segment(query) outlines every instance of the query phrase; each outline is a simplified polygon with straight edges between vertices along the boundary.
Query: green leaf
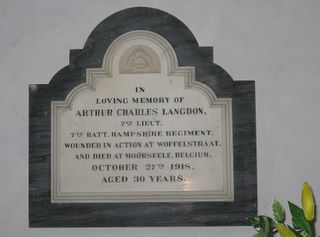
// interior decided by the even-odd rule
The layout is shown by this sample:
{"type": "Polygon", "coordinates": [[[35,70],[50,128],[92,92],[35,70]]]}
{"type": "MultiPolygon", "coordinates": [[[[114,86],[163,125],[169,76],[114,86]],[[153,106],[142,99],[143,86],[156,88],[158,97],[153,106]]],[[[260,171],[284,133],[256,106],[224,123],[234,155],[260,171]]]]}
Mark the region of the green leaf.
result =
{"type": "Polygon", "coordinates": [[[273,215],[276,221],[280,223],[283,223],[285,219],[285,211],[283,207],[280,202],[279,202],[276,200],[275,199],[272,206],[273,214],[273,215]]]}
{"type": "Polygon", "coordinates": [[[263,228],[263,223],[262,218],[261,220],[259,216],[255,216],[257,217],[252,217],[246,218],[247,222],[254,227],[257,231],[261,231],[263,228]]]}
{"type": "Polygon", "coordinates": [[[265,233],[266,232],[261,232],[263,231],[257,233],[252,237],[267,237],[265,233]]]}
{"type": "Polygon", "coordinates": [[[301,232],[303,230],[300,226],[296,226],[298,225],[292,220],[292,224],[294,229],[297,231],[301,232]]]}
{"type": "Polygon", "coordinates": [[[314,236],[310,236],[307,232],[303,231],[299,234],[303,237],[312,237],[314,236]]]}
{"type": "Polygon", "coordinates": [[[287,203],[289,203],[289,207],[292,217],[292,222],[294,227],[299,227],[295,229],[301,229],[305,231],[309,236],[312,236],[312,231],[310,225],[310,224],[306,219],[304,213],[302,209],[296,205],[290,202],[287,203]]]}
{"type": "Polygon", "coordinates": [[[290,226],[286,226],[298,237],[303,237],[300,233],[290,226]]]}
{"type": "MultiPolygon", "coordinates": [[[[263,227],[266,237],[268,237],[271,235],[268,233],[272,232],[270,231],[271,229],[270,224],[267,217],[263,217],[264,225],[264,229],[263,227]]],[[[272,237],[272,235],[270,236],[272,237]]]]}
{"type": "Polygon", "coordinates": [[[273,237],[273,231],[275,228],[275,224],[271,217],[265,216],[256,216],[258,217],[247,218],[247,220],[259,233],[256,234],[255,237],[273,237]]]}

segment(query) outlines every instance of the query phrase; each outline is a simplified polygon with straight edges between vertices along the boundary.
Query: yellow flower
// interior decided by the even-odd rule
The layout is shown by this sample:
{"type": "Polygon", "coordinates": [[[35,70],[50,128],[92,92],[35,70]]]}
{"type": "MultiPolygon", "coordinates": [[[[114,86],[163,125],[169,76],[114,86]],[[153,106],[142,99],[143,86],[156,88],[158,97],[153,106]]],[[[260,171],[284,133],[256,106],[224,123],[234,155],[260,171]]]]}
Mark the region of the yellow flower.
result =
{"type": "Polygon", "coordinates": [[[284,225],[282,224],[277,223],[279,224],[276,224],[276,227],[281,237],[296,237],[296,235],[289,229],[284,225]]]}
{"type": "Polygon", "coordinates": [[[306,182],[305,181],[303,187],[302,191],[302,195],[301,199],[302,201],[302,205],[304,213],[305,216],[308,221],[312,221],[314,218],[314,207],[315,209],[314,203],[313,194],[311,189],[308,183],[306,182]]]}

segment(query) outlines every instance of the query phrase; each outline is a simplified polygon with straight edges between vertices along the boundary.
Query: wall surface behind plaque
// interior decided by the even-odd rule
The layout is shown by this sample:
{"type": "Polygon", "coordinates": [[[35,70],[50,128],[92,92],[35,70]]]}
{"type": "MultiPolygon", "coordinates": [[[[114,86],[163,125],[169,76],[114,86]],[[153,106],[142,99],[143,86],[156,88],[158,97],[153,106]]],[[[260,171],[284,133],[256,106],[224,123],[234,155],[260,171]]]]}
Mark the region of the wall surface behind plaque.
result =
{"type": "Polygon", "coordinates": [[[259,213],[269,214],[273,198],[277,198],[284,203],[288,199],[300,203],[300,190],[304,180],[308,180],[313,187],[315,195],[320,199],[320,156],[319,152],[320,116],[320,34],[319,15],[320,1],[312,0],[303,1],[295,0],[206,0],[199,1],[187,0],[137,1],[95,0],[88,1],[78,0],[60,1],[38,0],[0,0],[0,104],[1,108],[0,139],[1,152],[0,179],[0,229],[2,237],[21,236],[33,237],[40,236],[111,236],[127,237],[194,236],[245,237],[254,233],[250,227],[163,228],[134,228],[120,229],[116,228],[66,229],[28,229],[28,222],[28,99],[28,84],[47,83],[56,72],[68,64],[69,49],[82,48],[88,35],[99,22],[108,16],[122,9],[135,6],[155,7],[174,15],[186,24],[193,33],[201,46],[214,46],[214,61],[228,71],[235,80],[256,80],[258,170],[258,191],[259,213]]]}

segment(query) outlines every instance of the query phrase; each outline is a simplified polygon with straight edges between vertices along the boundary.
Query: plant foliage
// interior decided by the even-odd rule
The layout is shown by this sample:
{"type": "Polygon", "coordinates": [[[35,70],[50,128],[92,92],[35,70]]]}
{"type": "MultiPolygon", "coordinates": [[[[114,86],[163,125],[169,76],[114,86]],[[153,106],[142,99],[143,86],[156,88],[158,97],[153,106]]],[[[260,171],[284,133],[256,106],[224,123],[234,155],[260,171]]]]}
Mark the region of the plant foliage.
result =
{"type": "Polygon", "coordinates": [[[315,237],[314,228],[314,207],[314,203],[313,194],[307,182],[305,181],[301,198],[302,202],[302,208],[292,202],[288,201],[289,209],[291,214],[292,220],[292,225],[290,225],[285,223],[286,218],[286,214],[284,209],[280,202],[275,199],[272,206],[273,218],[269,217],[265,215],[261,215],[254,217],[247,218],[248,223],[254,227],[257,232],[253,237],[273,237],[277,233],[279,233],[281,237],[315,237]]]}

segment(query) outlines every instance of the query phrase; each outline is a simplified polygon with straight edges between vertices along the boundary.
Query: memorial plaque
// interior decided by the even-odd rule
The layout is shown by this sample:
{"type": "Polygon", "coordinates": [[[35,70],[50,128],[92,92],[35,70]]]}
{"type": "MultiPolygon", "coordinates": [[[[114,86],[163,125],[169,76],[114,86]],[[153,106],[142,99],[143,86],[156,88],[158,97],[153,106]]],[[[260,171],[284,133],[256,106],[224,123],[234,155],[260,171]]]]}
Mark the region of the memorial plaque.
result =
{"type": "Polygon", "coordinates": [[[100,69],[87,69],[87,83],[79,85],[69,93],[65,101],[52,101],[52,202],[122,202],[145,201],[188,201],[233,200],[232,143],[232,115],[230,98],[218,99],[210,88],[194,81],[194,67],[179,67],[175,53],[169,42],[157,34],[147,31],[132,31],[117,38],[109,47],[104,59],[104,67],[100,69]]]}
{"type": "Polygon", "coordinates": [[[220,67],[213,63],[212,47],[199,47],[194,37],[187,27],[174,17],[157,9],[145,8],[130,8],[114,14],[98,25],[91,34],[82,50],[70,50],[70,64],[55,75],[48,85],[30,85],[30,147],[29,164],[30,226],[36,227],[71,226],[185,226],[208,225],[234,225],[245,224],[245,217],[256,213],[256,159],[254,81],[235,81],[220,67]]]}

